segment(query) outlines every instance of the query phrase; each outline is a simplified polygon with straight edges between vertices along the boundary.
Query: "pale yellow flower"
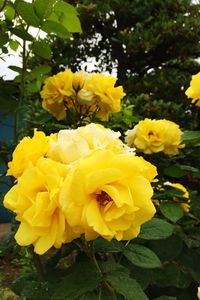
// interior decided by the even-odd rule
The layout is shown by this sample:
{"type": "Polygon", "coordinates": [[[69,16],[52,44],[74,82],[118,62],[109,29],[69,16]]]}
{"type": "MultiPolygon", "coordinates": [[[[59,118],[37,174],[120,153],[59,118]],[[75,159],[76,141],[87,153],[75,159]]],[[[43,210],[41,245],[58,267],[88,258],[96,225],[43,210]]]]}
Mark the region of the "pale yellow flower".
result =
{"type": "Polygon", "coordinates": [[[74,97],[74,93],[75,93],[72,85],[73,83],[73,74],[70,69],[66,69],[64,72],[60,72],[57,74],[46,79],[42,90],[40,94],[43,100],[42,104],[43,108],[52,114],[57,120],[61,120],[65,118],[66,116],[66,111],[67,107],[69,109],[73,107],[72,97],[73,98],[74,97]]]}
{"type": "Polygon", "coordinates": [[[63,243],[69,242],[78,236],[78,235],[74,233],[68,225],[59,204],[58,197],[63,181],[68,171],[67,166],[51,160],[47,158],[40,158],[37,162],[35,166],[31,165],[27,168],[19,179],[16,185],[14,185],[6,195],[4,201],[4,206],[17,214],[16,219],[20,221],[20,225],[15,236],[17,243],[22,246],[34,245],[34,251],[39,254],[43,254],[44,253],[53,246],[59,249],[63,243]]]}
{"type": "Polygon", "coordinates": [[[160,120],[152,120],[147,118],[144,120],[139,122],[132,130],[127,130],[125,140],[129,147],[135,146],[139,150],[147,154],[155,153],[163,151],[166,154],[171,155],[175,155],[179,153],[179,149],[184,147],[184,145],[181,145],[181,138],[182,132],[177,124],[173,122],[164,119],[160,120]]]}
{"type": "Polygon", "coordinates": [[[123,152],[131,152],[131,149],[125,145],[123,143],[119,138],[121,133],[115,132],[100,125],[92,123],[86,126],[80,127],[75,130],[72,129],[62,130],[57,134],[57,140],[50,139],[50,147],[47,156],[57,161],[64,163],[71,163],[90,154],[93,151],[99,149],[109,149],[116,153],[123,152]]]}
{"type": "Polygon", "coordinates": [[[193,104],[195,101],[195,105],[200,106],[200,72],[198,73],[197,74],[192,76],[192,79],[190,83],[190,87],[186,90],[185,94],[186,94],[188,98],[192,98],[192,100],[193,104]]]}
{"type": "Polygon", "coordinates": [[[180,204],[182,208],[185,212],[189,212],[190,208],[190,204],[189,193],[185,187],[181,184],[180,183],[176,183],[166,182],[164,185],[170,186],[180,190],[184,193],[183,196],[185,198],[186,202],[180,202],[182,201],[177,198],[178,197],[173,197],[173,200],[178,203],[180,203],[180,204]]]}
{"type": "Polygon", "coordinates": [[[128,240],[134,238],[139,234],[141,225],[152,218],[155,212],[151,199],[153,192],[150,182],[156,175],[156,168],[150,164],[146,164],[142,158],[131,155],[123,154],[117,154],[109,150],[102,149],[91,152],[91,154],[79,160],[72,166],[70,171],[65,179],[60,195],[60,204],[64,212],[68,223],[74,232],[85,235],[86,240],[92,240],[100,236],[108,240],[115,238],[118,240],[128,240]]]}
{"type": "Polygon", "coordinates": [[[49,137],[48,137],[42,132],[35,129],[33,138],[28,137],[24,137],[19,143],[16,147],[14,151],[12,156],[12,160],[8,164],[8,168],[7,175],[11,175],[17,178],[22,175],[24,171],[29,165],[31,163],[35,164],[39,158],[44,156],[47,152],[49,147],[49,137]]]}

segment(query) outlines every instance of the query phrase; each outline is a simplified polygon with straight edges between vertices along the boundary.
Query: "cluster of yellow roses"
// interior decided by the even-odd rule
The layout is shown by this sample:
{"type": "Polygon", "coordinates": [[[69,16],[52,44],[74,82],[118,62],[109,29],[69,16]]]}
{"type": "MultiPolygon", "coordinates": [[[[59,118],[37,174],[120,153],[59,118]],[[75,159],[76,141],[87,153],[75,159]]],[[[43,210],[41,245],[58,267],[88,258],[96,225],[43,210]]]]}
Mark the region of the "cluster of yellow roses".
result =
{"type": "Polygon", "coordinates": [[[82,71],[74,73],[69,69],[68,69],[46,79],[44,86],[41,92],[41,96],[43,100],[42,104],[43,108],[52,114],[58,120],[65,120],[67,112],[74,111],[80,115],[87,117],[91,113],[95,114],[96,117],[102,120],[108,120],[109,112],[120,112],[120,101],[125,95],[122,86],[114,87],[117,79],[109,75],[105,75],[98,73],[90,73],[82,71]]]}
{"type": "MultiPolygon", "coordinates": [[[[92,123],[86,126],[75,129],[62,130],[47,137],[44,132],[35,130],[32,138],[24,137],[17,146],[13,154],[12,161],[8,163],[9,168],[7,174],[16,177],[15,184],[6,195],[4,201],[4,206],[13,211],[20,225],[15,236],[18,243],[23,246],[33,244],[36,253],[43,254],[52,247],[60,248],[63,243],[67,243],[83,235],[88,240],[93,240],[100,236],[108,240],[115,238],[119,240],[130,240],[138,235],[142,224],[152,218],[155,213],[155,208],[151,200],[153,193],[151,182],[157,174],[156,167],[142,158],[135,155],[135,148],[147,154],[162,152],[170,156],[178,154],[180,149],[185,146],[181,143],[182,132],[176,123],[164,119],[158,120],[146,119],[141,121],[132,129],[127,131],[125,139],[127,146],[120,139],[120,133],[92,123]]],[[[111,76],[81,71],[73,73],[68,69],[47,79],[41,92],[42,106],[59,120],[66,118],[67,113],[73,110],[82,116],[92,113],[101,120],[107,120],[110,112],[120,112],[120,100],[125,94],[121,86],[115,87],[116,79],[111,76]]],[[[191,85],[185,93],[195,101],[197,100],[196,105],[200,106],[200,73],[192,77],[191,85]]],[[[181,205],[185,212],[189,212],[189,194],[183,186],[177,183],[168,183],[173,187],[182,190],[187,201],[181,205]]]]}
{"type": "Polygon", "coordinates": [[[152,120],[147,118],[141,121],[132,129],[127,131],[125,140],[130,147],[134,146],[140,151],[146,154],[156,153],[162,151],[166,154],[170,156],[178,154],[179,150],[184,147],[184,144],[181,144],[181,138],[182,132],[177,124],[171,121],[163,119],[159,120],[152,120]]]}
{"type": "Polygon", "coordinates": [[[115,238],[119,240],[130,240],[138,235],[142,224],[153,217],[155,209],[151,199],[153,191],[150,183],[157,174],[155,167],[141,157],[135,156],[134,152],[119,139],[120,133],[107,129],[102,126],[91,123],[90,125],[70,130],[62,130],[47,137],[43,132],[35,130],[33,138],[26,137],[21,140],[14,151],[12,160],[9,164],[7,175],[13,175],[16,179],[15,185],[7,192],[4,201],[4,206],[16,213],[16,219],[21,223],[15,236],[17,243],[23,246],[33,244],[36,253],[43,254],[53,246],[59,248],[64,243],[70,242],[83,234],[88,241],[101,236],[108,240],[115,238]]]}

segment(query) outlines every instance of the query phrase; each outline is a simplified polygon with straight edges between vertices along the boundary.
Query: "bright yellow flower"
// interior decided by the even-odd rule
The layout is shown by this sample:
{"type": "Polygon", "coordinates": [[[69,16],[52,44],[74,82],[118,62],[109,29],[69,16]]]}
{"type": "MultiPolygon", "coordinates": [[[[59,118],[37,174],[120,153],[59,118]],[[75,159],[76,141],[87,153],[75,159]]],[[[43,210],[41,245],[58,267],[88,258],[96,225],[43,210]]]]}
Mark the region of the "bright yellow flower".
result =
{"type": "Polygon", "coordinates": [[[74,92],[72,84],[73,84],[73,74],[70,69],[68,69],[63,72],[59,72],[59,73],[46,79],[44,86],[40,94],[43,100],[42,104],[43,108],[49,112],[54,116],[55,116],[57,120],[61,120],[65,118],[66,116],[66,108],[70,108],[73,107],[72,98],[73,96],[74,98],[74,92]]]}
{"type": "Polygon", "coordinates": [[[199,300],[200,298],[200,287],[198,287],[198,289],[197,296],[199,300]]]}
{"type": "Polygon", "coordinates": [[[190,87],[186,90],[185,94],[186,94],[188,98],[192,98],[193,100],[192,99],[193,104],[195,101],[195,105],[200,106],[200,72],[198,73],[197,74],[192,76],[192,79],[190,83],[190,87]]]}
{"type": "Polygon", "coordinates": [[[173,122],[164,119],[160,120],[152,120],[147,118],[144,120],[139,122],[133,129],[126,132],[126,136],[125,140],[129,147],[135,146],[139,150],[147,154],[155,153],[163,151],[166,154],[170,155],[174,155],[178,154],[180,148],[184,148],[184,145],[181,145],[181,138],[182,132],[177,124],[173,122]]]}
{"type": "Polygon", "coordinates": [[[103,126],[92,123],[90,124],[79,128],[75,130],[60,130],[57,136],[57,140],[50,140],[50,147],[47,156],[57,161],[64,163],[70,163],[75,161],[89,154],[93,151],[99,149],[109,149],[116,153],[123,152],[131,152],[131,149],[125,145],[123,143],[119,138],[121,133],[115,132],[109,129],[104,128],[103,126]]]}
{"type": "Polygon", "coordinates": [[[134,238],[139,234],[141,225],[153,217],[155,210],[151,200],[153,192],[150,182],[156,175],[156,168],[150,164],[146,164],[142,158],[131,155],[114,153],[109,150],[102,149],[91,152],[91,154],[78,161],[73,165],[64,182],[60,196],[60,204],[65,214],[68,223],[76,234],[85,234],[86,240],[92,240],[100,236],[108,240],[115,238],[118,240],[128,240],[134,238]]]}
{"type": "Polygon", "coordinates": [[[177,198],[178,197],[173,197],[173,200],[178,203],[180,203],[180,204],[182,208],[185,212],[189,212],[190,208],[190,205],[188,203],[190,202],[189,195],[188,191],[187,190],[182,184],[178,183],[176,183],[166,182],[165,185],[173,187],[180,190],[184,193],[183,196],[185,198],[186,202],[180,202],[182,201],[177,198]]]}
{"type": "Polygon", "coordinates": [[[107,76],[102,74],[94,74],[89,77],[84,86],[84,90],[91,92],[91,96],[93,93],[93,100],[95,100],[95,108],[97,105],[97,111],[96,116],[101,119],[104,120],[108,120],[109,111],[110,112],[119,112],[121,108],[121,102],[120,104],[121,99],[126,95],[123,91],[123,87],[121,86],[115,87],[115,84],[117,79],[113,77],[110,75],[107,76]]]}
{"type": "Polygon", "coordinates": [[[19,179],[17,184],[11,188],[9,192],[6,195],[4,201],[4,206],[17,214],[16,219],[21,222],[15,237],[17,243],[22,246],[33,244],[35,252],[42,255],[44,253],[53,246],[60,248],[63,243],[69,242],[75,238],[78,234],[73,233],[67,223],[58,201],[59,192],[64,179],[68,171],[67,167],[63,164],[58,163],[46,158],[40,158],[37,162],[35,166],[31,165],[27,168],[19,179]]]}
{"type": "Polygon", "coordinates": [[[85,82],[90,75],[88,72],[82,71],[77,71],[79,72],[75,72],[73,75],[73,87],[76,92],[77,92],[81,89],[82,89],[85,83],[85,82]]]}
{"type": "Polygon", "coordinates": [[[28,137],[24,137],[19,143],[15,149],[13,153],[13,156],[12,161],[9,162],[8,165],[9,168],[7,172],[7,175],[11,175],[17,178],[22,175],[24,171],[29,165],[31,163],[35,164],[39,158],[43,156],[47,153],[49,146],[49,141],[48,143],[49,138],[42,132],[35,129],[33,138],[28,137]]]}

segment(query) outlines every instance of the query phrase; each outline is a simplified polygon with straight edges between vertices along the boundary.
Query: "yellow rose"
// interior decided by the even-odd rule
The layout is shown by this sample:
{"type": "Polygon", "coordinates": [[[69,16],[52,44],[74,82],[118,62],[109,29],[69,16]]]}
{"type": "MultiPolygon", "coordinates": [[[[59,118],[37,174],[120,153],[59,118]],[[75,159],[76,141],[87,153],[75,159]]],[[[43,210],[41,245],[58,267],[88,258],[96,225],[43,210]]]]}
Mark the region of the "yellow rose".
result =
{"type": "Polygon", "coordinates": [[[198,287],[198,289],[197,296],[199,300],[200,298],[200,287],[198,287]]]}
{"type": "Polygon", "coordinates": [[[83,71],[79,71],[73,74],[73,87],[76,92],[77,92],[81,89],[82,89],[85,83],[85,82],[90,75],[88,72],[83,71]]]}
{"type": "Polygon", "coordinates": [[[85,234],[86,240],[92,240],[100,236],[108,240],[115,238],[118,240],[128,240],[136,237],[139,233],[141,225],[153,217],[155,210],[151,200],[153,191],[148,178],[153,179],[156,174],[156,168],[150,164],[146,164],[142,158],[131,155],[114,153],[109,150],[101,149],[92,152],[91,154],[78,161],[73,165],[64,182],[60,195],[60,204],[65,214],[68,223],[74,232],[78,234],[85,234]]]}
{"type": "Polygon", "coordinates": [[[178,154],[180,148],[184,148],[184,145],[181,145],[181,138],[182,132],[177,124],[173,122],[164,119],[160,120],[152,120],[147,118],[144,120],[139,122],[133,129],[126,132],[126,136],[125,140],[129,147],[135,146],[139,150],[147,154],[155,153],[163,151],[166,154],[170,155],[174,155],[178,154]]]}
{"type": "Polygon", "coordinates": [[[103,126],[92,123],[90,124],[79,128],[75,130],[60,130],[57,136],[57,140],[50,140],[50,147],[47,156],[57,161],[64,163],[70,163],[76,161],[76,160],[89,154],[93,151],[99,149],[109,149],[115,152],[129,152],[131,148],[126,147],[123,143],[119,138],[121,133],[115,132],[109,129],[104,128],[103,126]]]}
{"type": "Polygon", "coordinates": [[[193,104],[195,101],[195,105],[200,106],[200,72],[198,73],[197,74],[192,76],[192,79],[190,83],[190,87],[186,90],[185,94],[186,94],[188,98],[192,98],[193,100],[192,99],[193,104]]]}
{"type": "Polygon", "coordinates": [[[69,242],[78,236],[77,234],[73,233],[67,223],[64,215],[60,207],[58,199],[59,192],[65,177],[68,171],[67,167],[63,164],[58,163],[46,158],[40,158],[37,162],[35,166],[31,165],[27,168],[19,179],[17,184],[11,188],[9,192],[6,195],[4,201],[4,206],[17,214],[16,219],[21,222],[15,237],[17,243],[22,246],[34,245],[34,251],[39,254],[43,254],[44,253],[53,246],[60,248],[63,243],[69,242]]]}
{"type": "Polygon", "coordinates": [[[12,161],[9,162],[8,165],[9,168],[7,172],[7,175],[11,175],[17,178],[22,175],[24,171],[28,166],[31,163],[35,164],[39,158],[44,156],[47,152],[49,147],[49,141],[48,143],[49,138],[42,132],[35,129],[34,131],[34,135],[32,138],[28,137],[24,137],[19,143],[16,147],[13,153],[12,161]]]}
{"type": "Polygon", "coordinates": [[[173,200],[178,203],[180,203],[180,204],[182,208],[185,212],[189,212],[190,208],[189,201],[190,203],[189,194],[187,190],[182,184],[178,183],[175,183],[167,182],[163,184],[169,186],[170,186],[180,190],[184,193],[183,196],[184,197],[186,201],[185,203],[180,201],[177,197],[173,197],[173,200]]]}
{"type": "Polygon", "coordinates": [[[43,108],[52,114],[57,120],[61,120],[65,118],[66,116],[66,108],[70,109],[73,105],[72,98],[73,98],[75,93],[73,87],[72,88],[73,80],[73,74],[70,69],[68,69],[63,72],[59,72],[59,73],[46,79],[44,86],[40,94],[43,100],[42,104],[43,108]]]}
{"type": "Polygon", "coordinates": [[[115,87],[115,84],[117,79],[113,77],[110,75],[96,74],[92,74],[85,83],[84,88],[84,89],[93,93],[94,94],[96,103],[94,104],[95,108],[97,105],[97,111],[96,116],[101,119],[104,120],[108,120],[109,111],[110,112],[119,112],[121,108],[120,100],[125,96],[122,86],[115,87]]]}

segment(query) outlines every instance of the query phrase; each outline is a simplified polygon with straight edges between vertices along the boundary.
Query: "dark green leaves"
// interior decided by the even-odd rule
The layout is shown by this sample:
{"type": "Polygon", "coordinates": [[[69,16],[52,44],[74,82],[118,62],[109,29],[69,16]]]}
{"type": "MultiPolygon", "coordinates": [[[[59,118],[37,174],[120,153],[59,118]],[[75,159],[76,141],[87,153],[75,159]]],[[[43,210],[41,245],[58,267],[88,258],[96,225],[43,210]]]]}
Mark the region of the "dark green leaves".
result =
{"type": "Polygon", "coordinates": [[[100,280],[99,276],[96,271],[96,270],[92,264],[86,262],[82,262],[75,265],[70,268],[68,275],[64,276],[62,280],[60,284],[59,284],[52,297],[52,300],[63,300],[63,299],[67,300],[80,299],[80,297],[88,292],[93,291],[99,284],[100,280]]]}
{"type": "Polygon", "coordinates": [[[123,248],[123,244],[122,244],[119,242],[115,240],[109,241],[106,240],[102,238],[99,238],[95,240],[94,243],[95,250],[101,252],[121,252],[123,248]]]}
{"type": "Polygon", "coordinates": [[[153,218],[153,219],[149,221],[142,225],[141,230],[139,237],[143,239],[150,240],[155,240],[164,239],[172,235],[174,229],[173,225],[172,225],[165,221],[161,219],[157,218],[153,218]]]}
{"type": "Polygon", "coordinates": [[[184,216],[184,212],[180,204],[172,201],[165,201],[160,204],[160,210],[165,217],[171,221],[175,223],[184,216]]]}
{"type": "Polygon", "coordinates": [[[33,36],[29,34],[26,30],[23,29],[25,28],[23,28],[19,26],[20,27],[11,28],[11,33],[15,34],[15,35],[24,40],[31,41],[33,40],[33,36]]]}
{"type": "Polygon", "coordinates": [[[124,253],[125,257],[135,265],[142,268],[156,268],[161,266],[161,264],[160,260],[154,252],[146,247],[136,244],[130,244],[125,248],[124,253]]]}
{"type": "Polygon", "coordinates": [[[192,143],[199,143],[200,141],[200,131],[184,131],[183,135],[182,136],[182,142],[187,144],[192,143]]]}
{"type": "Polygon", "coordinates": [[[145,294],[142,290],[140,286],[137,282],[137,281],[131,278],[126,274],[124,273],[117,272],[114,274],[115,273],[106,275],[106,279],[111,285],[119,294],[123,295],[125,299],[130,300],[134,300],[138,299],[143,300],[148,300],[147,296],[145,294]]]}

